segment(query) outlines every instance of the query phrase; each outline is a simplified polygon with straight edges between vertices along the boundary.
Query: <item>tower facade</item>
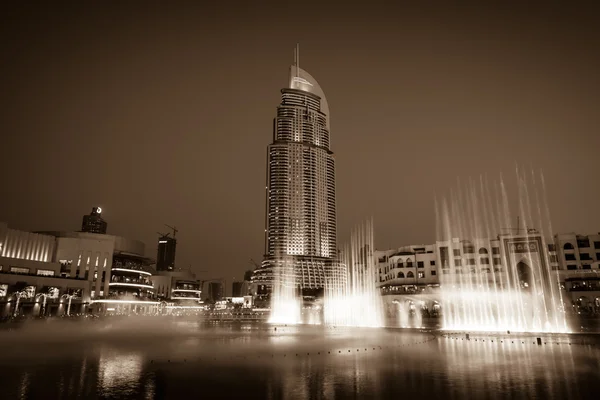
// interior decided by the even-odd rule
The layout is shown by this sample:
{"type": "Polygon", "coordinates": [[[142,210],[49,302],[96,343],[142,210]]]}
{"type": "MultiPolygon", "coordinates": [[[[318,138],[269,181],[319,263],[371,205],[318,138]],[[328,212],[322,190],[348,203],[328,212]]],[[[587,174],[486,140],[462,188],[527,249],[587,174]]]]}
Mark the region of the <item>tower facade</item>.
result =
{"type": "Polygon", "coordinates": [[[82,226],[81,231],[84,232],[102,234],[106,234],[107,230],[107,222],[101,217],[102,211],[101,207],[93,207],[92,212],[88,215],[83,216],[82,222],[82,226]]]}
{"type": "Polygon", "coordinates": [[[156,267],[157,271],[173,271],[175,267],[175,260],[177,241],[174,237],[170,237],[167,233],[167,235],[161,235],[158,242],[157,255],[156,267]]]}
{"type": "Polygon", "coordinates": [[[262,268],[255,272],[255,280],[267,282],[272,279],[271,268],[286,267],[297,276],[296,283],[304,289],[316,289],[323,288],[331,271],[337,264],[337,233],[335,179],[335,159],[330,147],[329,109],[325,95],[319,84],[310,74],[299,67],[297,52],[296,61],[290,68],[288,87],[281,90],[281,99],[273,124],[273,140],[267,150],[265,257],[262,268]]]}

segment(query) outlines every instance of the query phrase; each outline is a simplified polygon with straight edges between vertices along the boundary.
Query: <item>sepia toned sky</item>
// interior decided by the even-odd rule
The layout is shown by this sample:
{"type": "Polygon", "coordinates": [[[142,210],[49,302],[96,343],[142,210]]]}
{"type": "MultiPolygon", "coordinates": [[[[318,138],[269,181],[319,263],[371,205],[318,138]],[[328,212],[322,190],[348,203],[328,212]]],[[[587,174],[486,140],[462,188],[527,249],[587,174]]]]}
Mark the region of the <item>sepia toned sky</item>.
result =
{"type": "Polygon", "coordinates": [[[272,139],[272,122],[297,41],[300,45],[301,66],[317,79],[327,95],[331,113],[331,136],[337,171],[338,241],[344,244],[352,226],[373,215],[376,226],[376,248],[435,242],[434,195],[444,195],[459,178],[500,175],[512,180],[515,163],[544,172],[554,231],[589,233],[600,232],[599,198],[600,100],[600,37],[591,5],[552,6],[547,4],[453,7],[440,2],[420,2],[421,7],[375,2],[219,2],[209,3],[142,1],[126,3],[110,2],[0,6],[1,85],[0,152],[1,181],[0,218],[14,228],[29,230],[79,230],[82,216],[100,204],[111,233],[146,241],[148,256],[155,256],[157,231],[166,231],[165,223],[178,227],[177,266],[192,266],[203,278],[241,278],[251,258],[260,263],[264,245],[266,147],[272,139]]]}

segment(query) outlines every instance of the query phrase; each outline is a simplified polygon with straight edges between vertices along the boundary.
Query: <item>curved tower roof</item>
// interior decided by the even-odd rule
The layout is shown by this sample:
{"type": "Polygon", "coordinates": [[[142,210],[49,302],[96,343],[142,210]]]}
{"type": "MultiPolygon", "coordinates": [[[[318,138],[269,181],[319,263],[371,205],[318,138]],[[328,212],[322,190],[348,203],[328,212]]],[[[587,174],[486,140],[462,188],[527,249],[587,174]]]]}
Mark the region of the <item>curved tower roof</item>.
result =
{"type": "Polygon", "coordinates": [[[330,117],[328,103],[325,95],[322,89],[316,80],[307,72],[296,65],[291,65],[290,67],[289,88],[305,91],[317,95],[321,100],[320,111],[326,115],[326,124],[328,131],[330,127],[329,118],[330,117]]]}

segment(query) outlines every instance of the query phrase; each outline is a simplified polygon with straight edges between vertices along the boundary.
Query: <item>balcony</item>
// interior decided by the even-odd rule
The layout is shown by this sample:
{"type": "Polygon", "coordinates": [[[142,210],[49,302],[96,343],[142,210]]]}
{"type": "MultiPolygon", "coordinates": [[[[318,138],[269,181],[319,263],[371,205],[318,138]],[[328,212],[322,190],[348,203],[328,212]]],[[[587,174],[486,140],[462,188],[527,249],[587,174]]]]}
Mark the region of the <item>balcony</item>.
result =
{"type": "Polygon", "coordinates": [[[152,283],[149,279],[141,277],[137,278],[135,277],[125,276],[113,275],[109,284],[109,286],[114,287],[133,287],[150,289],[154,289],[152,283]]]}
{"type": "Polygon", "coordinates": [[[173,290],[170,298],[173,300],[193,300],[197,301],[200,300],[201,296],[201,291],[197,290],[173,290]]]}
{"type": "Polygon", "coordinates": [[[114,267],[110,270],[118,272],[131,273],[142,275],[152,276],[152,274],[151,273],[137,268],[125,267],[118,267],[116,268],[114,267]]]}
{"type": "Polygon", "coordinates": [[[583,282],[581,283],[573,284],[573,286],[567,290],[570,292],[574,292],[591,291],[596,291],[600,292],[600,282],[593,282],[585,283],[587,282],[583,282]]]}

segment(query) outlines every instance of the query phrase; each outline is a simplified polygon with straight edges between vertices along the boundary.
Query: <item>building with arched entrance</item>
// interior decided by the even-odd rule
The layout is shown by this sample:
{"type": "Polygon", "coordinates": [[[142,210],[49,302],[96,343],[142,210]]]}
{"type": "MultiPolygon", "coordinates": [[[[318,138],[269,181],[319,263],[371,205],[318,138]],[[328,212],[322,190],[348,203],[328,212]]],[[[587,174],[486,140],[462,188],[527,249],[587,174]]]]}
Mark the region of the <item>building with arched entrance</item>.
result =
{"type": "Polygon", "coordinates": [[[378,285],[387,305],[407,299],[430,310],[439,302],[441,287],[471,281],[479,284],[494,285],[500,288],[507,284],[526,292],[551,293],[562,302],[562,306],[568,311],[600,314],[600,235],[557,234],[552,238],[544,238],[537,230],[531,229],[521,234],[501,234],[494,238],[455,238],[429,245],[413,245],[387,250],[376,250],[378,274],[378,285]]]}

